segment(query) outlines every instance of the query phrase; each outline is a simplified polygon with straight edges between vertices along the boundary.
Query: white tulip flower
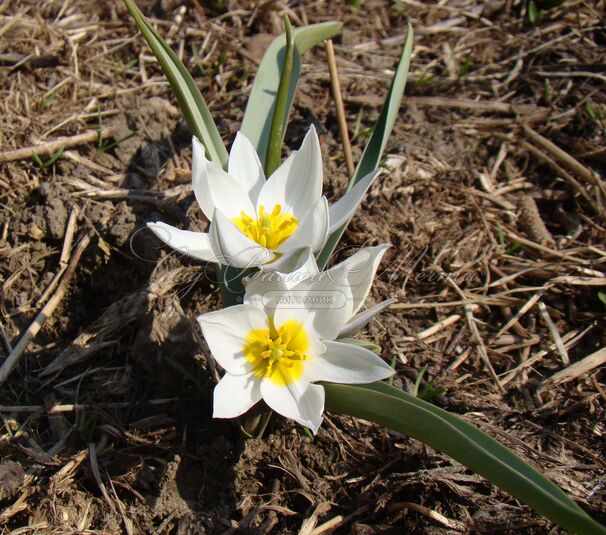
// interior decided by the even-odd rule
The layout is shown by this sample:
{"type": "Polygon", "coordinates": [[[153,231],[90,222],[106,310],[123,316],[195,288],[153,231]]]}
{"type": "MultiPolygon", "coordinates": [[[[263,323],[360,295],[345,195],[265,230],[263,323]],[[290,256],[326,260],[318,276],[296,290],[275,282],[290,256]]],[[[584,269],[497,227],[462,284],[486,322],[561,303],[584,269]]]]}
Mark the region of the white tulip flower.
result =
{"type": "MultiPolygon", "coordinates": [[[[344,269],[329,276],[307,279],[295,284],[285,284],[283,280],[263,283],[263,294],[275,294],[270,300],[259,299],[257,281],[248,284],[244,304],[201,315],[198,320],[205,338],[214,357],[227,372],[214,390],[213,417],[232,418],[243,414],[262,399],[276,412],[309,428],[316,434],[321,423],[324,406],[324,388],[317,381],[351,384],[369,383],[387,378],[395,371],[378,356],[363,347],[336,341],[338,335],[357,309],[361,293],[353,286],[344,269]]],[[[378,262],[372,261],[359,272],[374,273],[378,262]]],[[[382,251],[371,255],[372,259],[382,256],[382,251]]]]}
{"type": "Polygon", "coordinates": [[[204,148],[197,138],[193,137],[192,180],[194,193],[201,210],[211,222],[208,233],[181,230],[161,222],[148,223],[149,228],[165,243],[185,254],[204,261],[215,261],[238,268],[248,268],[270,263],[303,247],[309,246],[315,253],[323,247],[329,235],[350,219],[365,193],[379,172],[370,173],[349,190],[340,200],[330,207],[322,194],[323,174],[320,145],[315,128],[311,126],[298,151],[294,151],[267,180],[257,153],[251,143],[241,132],[237,134],[230,153],[227,173],[217,164],[206,159],[204,148]]]}

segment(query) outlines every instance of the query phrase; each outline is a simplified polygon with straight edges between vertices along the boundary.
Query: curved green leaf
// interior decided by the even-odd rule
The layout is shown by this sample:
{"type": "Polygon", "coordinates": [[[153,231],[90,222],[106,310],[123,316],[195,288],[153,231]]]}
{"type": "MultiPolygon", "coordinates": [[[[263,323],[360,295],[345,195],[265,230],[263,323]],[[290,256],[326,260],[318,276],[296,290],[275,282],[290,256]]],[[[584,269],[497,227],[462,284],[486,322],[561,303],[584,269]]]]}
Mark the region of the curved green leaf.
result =
{"type": "MultiPolygon", "coordinates": [[[[266,51],[257,72],[245,112],[241,128],[242,133],[246,135],[256,149],[263,163],[263,159],[266,155],[274,107],[280,81],[280,75],[286,51],[284,34],[275,39],[266,51]]],[[[290,110],[297,84],[301,66],[301,55],[317,44],[333,36],[339,32],[342,26],[340,22],[331,21],[298,28],[294,30],[295,49],[293,67],[290,81],[286,111],[290,110]]],[[[288,118],[288,112],[284,116],[283,129],[285,131],[288,118]]]]}
{"type": "MultiPolygon", "coordinates": [[[[384,104],[379,117],[374,127],[373,131],[349,184],[348,189],[371,172],[378,168],[386,145],[392,130],[395,119],[398,115],[407,79],[413,43],[413,30],[409,22],[406,40],[397,68],[384,104]]],[[[332,234],[324,247],[317,257],[318,267],[322,270],[328,262],[348,223],[347,223],[332,234]]]]}
{"type": "Polygon", "coordinates": [[[290,22],[287,16],[285,16],[285,24],[286,46],[279,85],[273,112],[268,145],[267,152],[265,159],[265,172],[266,176],[270,176],[279,166],[281,161],[281,153],[284,136],[290,105],[288,100],[290,83],[293,69],[295,52],[294,33],[290,22]]]}
{"type": "Polygon", "coordinates": [[[215,161],[225,168],[228,160],[228,154],[209,110],[202,96],[193,79],[175,53],[160,36],[141,12],[133,0],[123,0],[151,49],[161,66],[176,96],[180,108],[191,130],[204,144],[211,159],[215,161]]]}
{"type": "Polygon", "coordinates": [[[570,531],[582,535],[606,534],[606,529],[592,519],[559,488],[513,453],[481,431],[458,417],[384,383],[373,383],[366,385],[348,385],[324,384],[327,410],[358,417],[381,424],[421,441],[451,457],[487,479],[503,490],[525,503],[550,520],[570,531]]]}

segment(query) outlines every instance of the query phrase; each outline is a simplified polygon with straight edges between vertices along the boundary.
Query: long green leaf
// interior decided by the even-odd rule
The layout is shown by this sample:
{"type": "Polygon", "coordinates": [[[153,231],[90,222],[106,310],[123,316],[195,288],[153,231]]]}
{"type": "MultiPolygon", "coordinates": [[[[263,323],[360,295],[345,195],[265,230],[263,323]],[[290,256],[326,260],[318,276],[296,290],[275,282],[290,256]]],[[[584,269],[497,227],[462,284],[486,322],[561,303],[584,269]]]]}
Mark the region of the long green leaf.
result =
{"type": "Polygon", "coordinates": [[[421,441],[451,457],[487,479],[497,486],[528,505],[547,518],[574,533],[581,535],[606,535],[606,529],[592,519],[561,490],[548,479],[503,446],[473,426],[458,417],[384,383],[373,383],[368,385],[348,385],[324,384],[327,410],[366,419],[383,425],[421,441]]]}
{"type": "MultiPolygon", "coordinates": [[[[350,181],[348,190],[360,180],[378,167],[387,143],[392,131],[394,123],[399,111],[407,79],[413,43],[413,30],[409,22],[407,36],[401,57],[380,115],[374,127],[373,131],[355,171],[350,181]]],[[[318,267],[322,270],[330,258],[348,223],[347,223],[332,234],[317,258],[318,267]]]]}
{"type": "MultiPolygon", "coordinates": [[[[286,51],[284,34],[275,39],[266,51],[256,74],[252,90],[247,105],[241,127],[242,133],[246,135],[256,149],[262,160],[266,155],[274,107],[280,81],[280,75],[286,51]]],[[[333,36],[339,32],[342,26],[339,22],[331,21],[298,28],[294,29],[295,50],[293,67],[289,87],[288,100],[286,109],[290,110],[297,84],[301,66],[301,55],[317,44],[333,36]]],[[[284,118],[283,129],[285,130],[288,117],[288,112],[284,118]]]]}
{"type": "Polygon", "coordinates": [[[175,94],[182,112],[191,130],[204,144],[211,159],[225,168],[228,160],[228,155],[212,116],[197,86],[185,67],[174,52],[160,36],[141,12],[133,0],[123,0],[162,68],[175,94]]]}
{"type": "Polygon", "coordinates": [[[286,46],[279,85],[272,116],[267,153],[265,159],[265,170],[266,176],[270,176],[279,166],[281,161],[281,152],[290,105],[288,99],[294,61],[295,53],[294,33],[290,22],[287,16],[285,16],[285,24],[286,46]]]}

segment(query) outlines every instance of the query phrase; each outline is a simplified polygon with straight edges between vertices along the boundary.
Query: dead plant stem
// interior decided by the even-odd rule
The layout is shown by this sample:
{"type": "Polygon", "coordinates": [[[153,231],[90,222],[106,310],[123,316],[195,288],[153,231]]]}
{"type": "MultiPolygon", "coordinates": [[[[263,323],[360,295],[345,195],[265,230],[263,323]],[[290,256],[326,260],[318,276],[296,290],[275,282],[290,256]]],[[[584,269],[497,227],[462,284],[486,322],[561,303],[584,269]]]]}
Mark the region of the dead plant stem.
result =
{"type": "MultiPolygon", "coordinates": [[[[89,131],[69,137],[64,137],[36,145],[6,152],[0,153],[0,163],[32,158],[35,155],[43,156],[50,155],[61,149],[73,147],[95,141],[99,138],[99,131],[89,131]]],[[[102,134],[104,138],[113,137],[118,134],[119,130],[117,127],[111,127],[103,130],[102,134]]]]}
{"type": "Polygon", "coordinates": [[[33,340],[44,324],[47,319],[51,316],[65,295],[76,270],[76,268],[83,253],[90,243],[93,234],[90,230],[78,243],[68,264],[63,277],[55,293],[49,300],[32,323],[28,328],[0,368],[0,386],[3,385],[14,368],[23,355],[29,343],[33,340]]]}
{"type": "Polygon", "coordinates": [[[326,51],[331,83],[331,87],[337,115],[338,119],[340,135],[344,153],[347,170],[349,177],[353,176],[355,170],[350,142],[342,96],[336,61],[333,43],[331,39],[326,40],[326,51]]]}

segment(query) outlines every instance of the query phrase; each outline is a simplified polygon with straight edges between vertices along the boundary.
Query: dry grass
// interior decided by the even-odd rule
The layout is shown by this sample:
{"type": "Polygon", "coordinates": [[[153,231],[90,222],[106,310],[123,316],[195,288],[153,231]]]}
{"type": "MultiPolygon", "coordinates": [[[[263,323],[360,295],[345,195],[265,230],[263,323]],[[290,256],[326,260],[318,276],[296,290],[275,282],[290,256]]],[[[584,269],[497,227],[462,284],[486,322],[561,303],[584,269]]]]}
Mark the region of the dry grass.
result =
{"type": "MultiPolygon", "coordinates": [[[[168,254],[142,229],[146,221],[158,219],[200,230],[207,225],[191,195],[189,140],[164,77],[120,2],[37,2],[0,0],[0,304],[3,351],[1,408],[0,521],[3,533],[356,533],[548,532],[551,525],[451,460],[407,438],[369,424],[329,415],[313,442],[295,425],[276,420],[267,439],[242,442],[235,424],[211,421],[210,396],[216,372],[190,319],[220,303],[211,268],[168,254]]],[[[546,11],[534,27],[523,7],[512,1],[427,3],[366,1],[358,13],[343,3],[228,1],[224,9],[169,0],[139,3],[197,78],[227,144],[237,131],[258,61],[272,34],[279,33],[284,11],[298,25],[337,18],[346,25],[334,48],[355,162],[380,106],[402,44],[406,17],[417,34],[406,98],[388,149],[382,183],[374,185],[344,238],[344,246],[393,243],[371,300],[398,299],[365,333],[397,367],[397,384],[410,390],[422,365],[436,386],[447,389],[434,402],[467,418],[541,469],[598,519],[606,520],[604,475],[606,220],[604,171],[606,123],[603,59],[605,2],[573,1],[546,11]]],[[[323,134],[327,195],[337,197],[348,179],[323,46],[306,55],[287,143],[294,148],[312,120],[323,134]]]]}

